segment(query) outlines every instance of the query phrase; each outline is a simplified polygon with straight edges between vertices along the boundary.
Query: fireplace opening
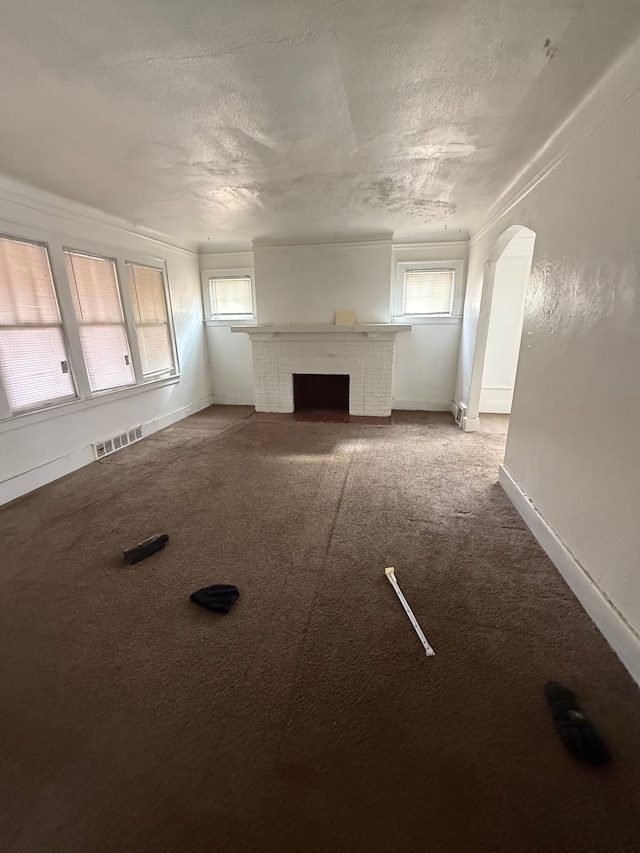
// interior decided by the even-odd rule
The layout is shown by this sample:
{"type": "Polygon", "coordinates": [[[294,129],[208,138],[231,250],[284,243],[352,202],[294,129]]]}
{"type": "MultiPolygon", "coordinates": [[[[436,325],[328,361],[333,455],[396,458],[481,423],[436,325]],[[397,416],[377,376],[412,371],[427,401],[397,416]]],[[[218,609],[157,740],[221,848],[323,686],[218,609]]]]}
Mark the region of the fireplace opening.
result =
{"type": "Polygon", "coordinates": [[[349,375],[315,374],[294,374],[294,408],[295,412],[314,410],[327,410],[349,413],[349,375]]]}

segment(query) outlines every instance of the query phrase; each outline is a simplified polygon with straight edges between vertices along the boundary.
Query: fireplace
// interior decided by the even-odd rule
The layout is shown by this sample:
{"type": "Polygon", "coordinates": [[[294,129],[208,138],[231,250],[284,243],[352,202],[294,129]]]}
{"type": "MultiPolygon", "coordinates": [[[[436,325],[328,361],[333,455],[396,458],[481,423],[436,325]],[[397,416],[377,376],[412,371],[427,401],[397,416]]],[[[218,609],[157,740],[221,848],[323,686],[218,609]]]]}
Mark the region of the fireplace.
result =
{"type": "Polygon", "coordinates": [[[293,374],[294,394],[294,408],[296,412],[315,409],[330,410],[349,412],[349,375],[335,374],[293,374]]]}
{"type": "Polygon", "coordinates": [[[231,332],[248,334],[251,338],[256,410],[260,412],[293,412],[303,405],[315,407],[318,403],[308,399],[306,390],[302,390],[302,399],[294,401],[294,388],[297,376],[306,376],[309,381],[314,379],[325,385],[339,381],[348,401],[348,415],[386,417],[391,414],[392,404],[393,370],[396,333],[411,331],[409,324],[357,324],[353,326],[344,326],[324,324],[304,324],[282,325],[265,324],[261,325],[231,327],[231,332]]]}

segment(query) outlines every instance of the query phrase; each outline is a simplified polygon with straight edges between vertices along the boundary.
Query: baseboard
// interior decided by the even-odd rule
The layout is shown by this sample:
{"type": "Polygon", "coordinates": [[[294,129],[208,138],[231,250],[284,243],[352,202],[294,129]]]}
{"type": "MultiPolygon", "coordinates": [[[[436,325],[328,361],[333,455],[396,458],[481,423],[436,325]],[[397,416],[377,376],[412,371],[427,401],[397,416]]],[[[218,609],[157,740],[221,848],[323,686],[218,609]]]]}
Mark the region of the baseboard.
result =
{"type": "MultiPolygon", "coordinates": [[[[53,460],[40,466],[8,479],[0,484],[0,505],[5,504],[95,461],[95,456],[92,443],[74,452],[53,460]]],[[[143,423],[143,436],[147,436],[167,427],[192,414],[211,405],[211,397],[207,396],[193,403],[173,411],[162,416],[143,423]]],[[[99,441],[105,436],[96,436],[95,441],[99,441]]]]}
{"type": "Polygon", "coordinates": [[[212,405],[212,397],[209,395],[206,397],[154,419],[143,423],[143,435],[148,435],[172,425],[182,419],[212,405]]]}
{"type": "Polygon", "coordinates": [[[510,414],[512,406],[513,392],[513,388],[483,387],[481,390],[479,408],[480,414],[510,414]]]}
{"type": "Polygon", "coordinates": [[[636,682],[640,685],[640,636],[628,622],[603,591],[588,574],[560,537],[540,514],[531,501],[514,480],[507,470],[501,465],[499,473],[499,483],[539,543],[590,617],[636,682]]]}
{"type": "Polygon", "coordinates": [[[87,446],[66,456],[60,457],[45,464],[4,481],[0,485],[0,505],[8,503],[28,493],[95,461],[95,455],[92,446],[87,446]]]}
{"type": "Polygon", "coordinates": [[[480,424],[480,418],[471,418],[464,416],[462,416],[460,425],[462,430],[466,432],[473,432],[478,431],[480,424]]]}
{"type": "Polygon", "coordinates": [[[447,412],[451,410],[452,405],[450,401],[445,401],[441,402],[437,401],[411,400],[404,400],[394,399],[392,403],[392,410],[435,411],[443,411],[447,412]]]}
{"type": "Polygon", "coordinates": [[[254,406],[254,395],[251,393],[240,395],[231,395],[213,394],[211,397],[211,405],[229,405],[250,406],[254,406]]]}

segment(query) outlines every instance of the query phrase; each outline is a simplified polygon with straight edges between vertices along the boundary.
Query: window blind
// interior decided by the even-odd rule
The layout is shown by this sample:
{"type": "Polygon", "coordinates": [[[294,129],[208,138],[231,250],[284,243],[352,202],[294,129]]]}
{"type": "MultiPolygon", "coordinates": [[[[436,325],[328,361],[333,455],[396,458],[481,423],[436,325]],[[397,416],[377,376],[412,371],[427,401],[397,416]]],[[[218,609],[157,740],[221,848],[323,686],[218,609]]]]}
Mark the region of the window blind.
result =
{"type": "Polygon", "coordinates": [[[450,314],[452,309],[454,274],[453,270],[406,270],[404,278],[404,287],[403,314],[407,316],[435,315],[450,314]]]}
{"type": "Polygon", "coordinates": [[[0,373],[11,411],[18,412],[76,397],[75,393],[47,251],[44,245],[2,237],[0,241],[0,373]]]}
{"type": "Polygon", "coordinates": [[[129,285],[144,378],[157,377],[164,373],[174,373],[174,363],[165,293],[163,274],[160,269],[131,264],[127,264],[129,272],[129,285]]]}
{"type": "Polygon", "coordinates": [[[65,249],[65,257],[72,294],[91,390],[95,392],[132,384],[135,380],[126,333],[114,260],[75,253],[65,249]]]}
{"type": "Polygon", "coordinates": [[[226,317],[253,317],[253,310],[250,275],[239,277],[222,277],[210,279],[212,310],[213,316],[218,319],[226,317]]]}

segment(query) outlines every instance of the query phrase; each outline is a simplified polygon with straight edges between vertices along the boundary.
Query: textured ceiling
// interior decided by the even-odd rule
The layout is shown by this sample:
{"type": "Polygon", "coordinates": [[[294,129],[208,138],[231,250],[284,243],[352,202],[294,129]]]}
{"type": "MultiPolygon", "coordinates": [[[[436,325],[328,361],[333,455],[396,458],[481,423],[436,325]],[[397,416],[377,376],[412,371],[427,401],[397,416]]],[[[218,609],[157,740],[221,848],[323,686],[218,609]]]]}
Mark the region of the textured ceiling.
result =
{"type": "Polygon", "coordinates": [[[640,30],[639,0],[422,0],[176,0],[3,0],[0,9],[0,171],[189,244],[208,244],[212,249],[270,240],[394,233],[400,238],[458,237],[472,231],[500,192],[640,30]]]}

